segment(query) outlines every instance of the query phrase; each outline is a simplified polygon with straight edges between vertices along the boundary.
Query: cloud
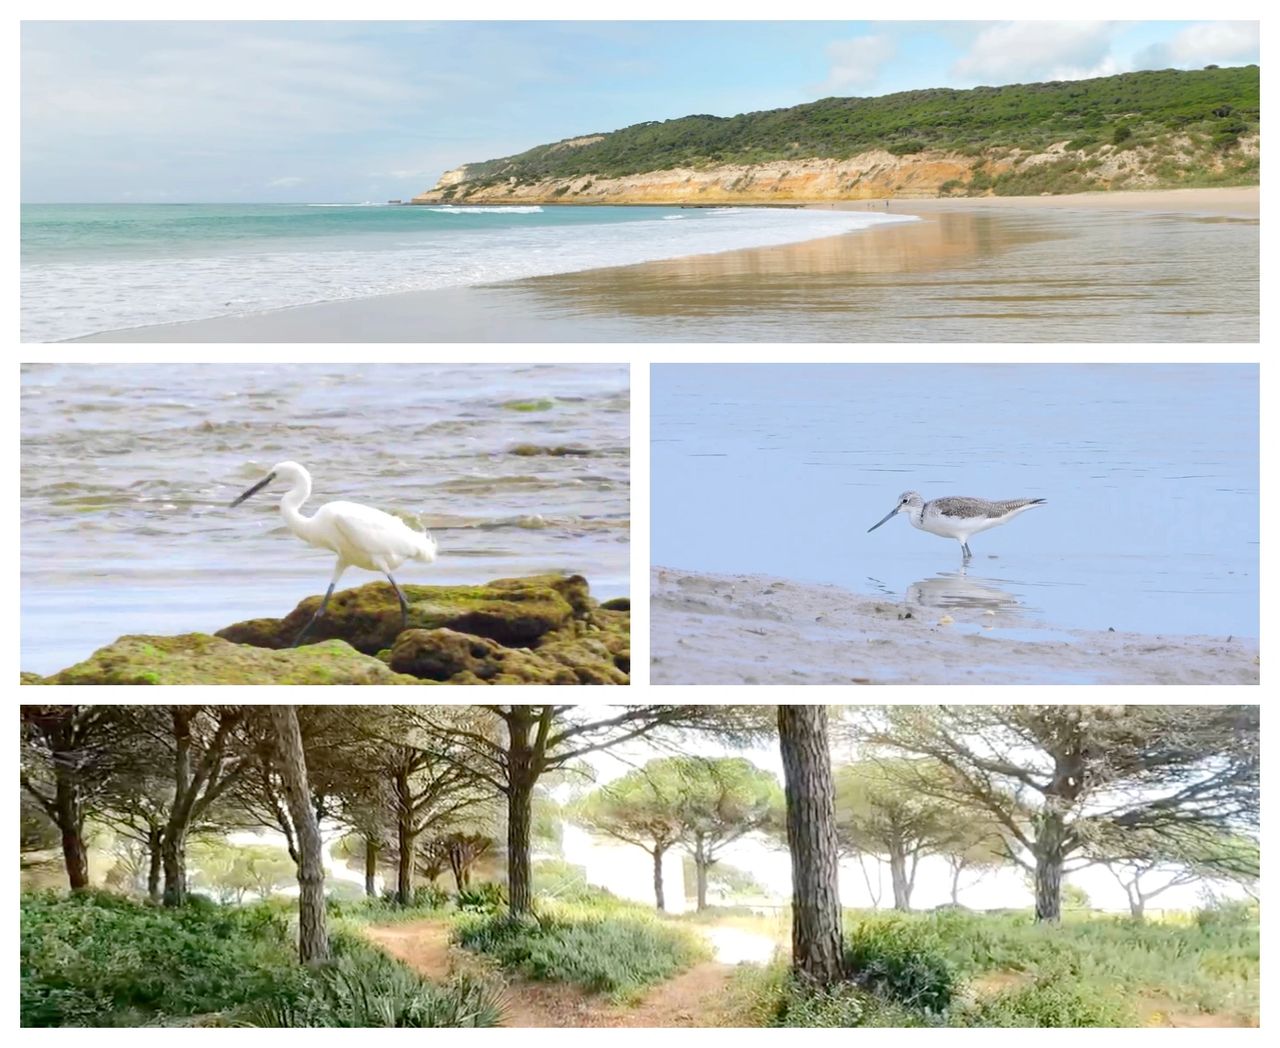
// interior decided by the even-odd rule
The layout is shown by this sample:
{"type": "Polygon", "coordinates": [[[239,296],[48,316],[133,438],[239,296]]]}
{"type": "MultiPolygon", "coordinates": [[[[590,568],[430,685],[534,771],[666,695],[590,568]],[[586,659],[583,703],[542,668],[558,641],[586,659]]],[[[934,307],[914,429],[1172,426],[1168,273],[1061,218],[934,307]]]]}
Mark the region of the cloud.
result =
{"type": "Polygon", "coordinates": [[[1209,64],[1247,64],[1257,62],[1259,55],[1259,22],[1233,21],[1201,22],[1182,29],[1169,41],[1152,45],[1136,56],[1140,68],[1199,68],[1209,64]]]}
{"type": "Polygon", "coordinates": [[[305,182],[303,178],[295,176],[286,176],[271,180],[266,184],[267,188],[290,188],[299,186],[305,182]]]}
{"type": "Polygon", "coordinates": [[[1060,22],[1033,21],[996,23],[980,31],[966,52],[951,67],[951,75],[964,82],[998,85],[1021,81],[1069,80],[1106,75],[1120,71],[1120,65],[1111,53],[1112,40],[1120,29],[1116,23],[1100,21],[1084,22],[1060,22]]]}
{"type": "Polygon", "coordinates": [[[830,65],[827,79],[817,89],[818,94],[833,94],[856,88],[864,88],[877,80],[883,67],[896,55],[896,44],[892,38],[882,33],[829,43],[826,50],[830,65]]]}

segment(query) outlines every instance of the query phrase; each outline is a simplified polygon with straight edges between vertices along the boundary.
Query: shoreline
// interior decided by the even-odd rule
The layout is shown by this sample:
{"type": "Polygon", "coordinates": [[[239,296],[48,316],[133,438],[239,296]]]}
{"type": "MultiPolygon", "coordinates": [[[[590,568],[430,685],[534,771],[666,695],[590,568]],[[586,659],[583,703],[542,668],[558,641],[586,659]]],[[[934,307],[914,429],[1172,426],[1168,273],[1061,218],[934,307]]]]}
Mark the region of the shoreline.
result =
{"type": "MultiPolygon", "coordinates": [[[[318,302],[270,311],[105,331],[70,339],[65,342],[483,342],[702,341],[666,335],[659,340],[641,330],[624,308],[598,311],[541,309],[556,297],[556,289],[608,288],[630,279],[637,284],[702,268],[720,273],[769,272],[778,276],[830,272],[829,255],[859,255],[863,265],[883,246],[887,257],[911,271],[947,269],[966,261],[952,236],[939,234],[939,244],[927,238],[943,222],[987,216],[1050,216],[1073,210],[1099,214],[1172,215],[1191,221],[1256,222],[1259,211],[1258,186],[1146,191],[1124,191],[1036,197],[894,198],[887,210],[892,217],[919,217],[919,222],[889,223],[851,232],[781,245],[741,248],[480,284],[318,302]],[[925,227],[915,238],[923,242],[901,245],[902,230],[925,227]]],[[[779,202],[780,206],[876,212],[881,201],[779,202]]],[[[945,335],[929,341],[954,341],[945,335]]]]}
{"type": "Polygon", "coordinates": [[[719,575],[655,566],[651,571],[651,683],[668,684],[1259,684],[1259,642],[1252,638],[1171,635],[1063,628],[1022,621],[1006,625],[1000,614],[971,609],[939,609],[832,587],[756,575],[719,575]]]}

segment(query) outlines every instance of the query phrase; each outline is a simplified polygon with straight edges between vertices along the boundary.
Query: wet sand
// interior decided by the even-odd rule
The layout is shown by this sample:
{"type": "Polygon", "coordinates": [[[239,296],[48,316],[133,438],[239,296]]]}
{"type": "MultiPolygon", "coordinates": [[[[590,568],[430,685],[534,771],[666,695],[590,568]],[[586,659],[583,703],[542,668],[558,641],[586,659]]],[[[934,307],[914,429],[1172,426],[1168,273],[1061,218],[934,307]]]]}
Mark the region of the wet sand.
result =
{"type": "Polygon", "coordinates": [[[959,609],[947,610],[860,595],[835,587],[810,585],[760,576],[711,575],[657,567],[651,572],[651,682],[661,684],[1255,684],[1259,683],[1259,650],[1256,640],[1244,638],[1149,635],[1099,630],[1062,630],[1020,622],[1015,629],[1004,625],[1000,613],[959,609]]]}
{"type": "MultiPolygon", "coordinates": [[[[781,247],[741,250],[467,288],[405,293],[306,306],[262,314],[101,333],[86,342],[783,342],[1256,341],[1259,336],[1259,232],[1257,187],[1058,196],[1054,197],[891,200],[890,213],[918,215],[922,220],[781,247]]],[[[848,201],[808,206],[866,210],[868,202],[848,201]]]]}

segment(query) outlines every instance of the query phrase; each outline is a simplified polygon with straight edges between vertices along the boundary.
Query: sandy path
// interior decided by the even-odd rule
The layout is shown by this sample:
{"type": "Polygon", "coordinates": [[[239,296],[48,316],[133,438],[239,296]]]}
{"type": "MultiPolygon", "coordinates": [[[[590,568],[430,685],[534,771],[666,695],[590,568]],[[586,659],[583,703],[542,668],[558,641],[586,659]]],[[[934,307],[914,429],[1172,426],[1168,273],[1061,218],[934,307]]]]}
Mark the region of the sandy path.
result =
{"type": "MultiPolygon", "coordinates": [[[[503,990],[504,1027],[570,1027],[641,1028],[715,1026],[720,1013],[720,999],[735,967],[715,960],[697,965],[647,993],[636,1005],[620,1005],[570,985],[535,982],[514,977],[503,990]]],[[[448,925],[440,921],[425,920],[393,925],[366,927],[364,934],[391,955],[432,981],[447,980],[454,967],[454,953],[450,946],[448,925]]]]}
{"type": "Polygon", "coordinates": [[[1013,619],[1004,612],[938,608],[861,595],[832,586],[816,586],[757,576],[720,576],[656,567],[651,574],[651,682],[662,684],[1021,684],[1025,683],[1112,684],[1258,684],[1259,652],[1256,640],[1055,629],[1013,619]]]}

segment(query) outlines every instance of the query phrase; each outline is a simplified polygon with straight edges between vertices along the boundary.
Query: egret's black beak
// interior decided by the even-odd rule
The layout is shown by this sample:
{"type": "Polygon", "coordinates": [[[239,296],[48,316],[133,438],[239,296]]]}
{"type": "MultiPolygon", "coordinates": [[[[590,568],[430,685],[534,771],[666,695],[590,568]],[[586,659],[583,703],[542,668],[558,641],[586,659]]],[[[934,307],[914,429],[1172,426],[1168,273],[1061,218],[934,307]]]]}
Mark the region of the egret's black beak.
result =
{"type": "Polygon", "coordinates": [[[898,507],[897,506],[874,525],[868,529],[868,533],[872,532],[894,517],[898,512],[898,507]]]}
{"type": "Polygon", "coordinates": [[[230,504],[230,508],[234,508],[242,503],[269,484],[275,479],[276,474],[273,472],[256,484],[244,492],[239,496],[230,504]]]}

